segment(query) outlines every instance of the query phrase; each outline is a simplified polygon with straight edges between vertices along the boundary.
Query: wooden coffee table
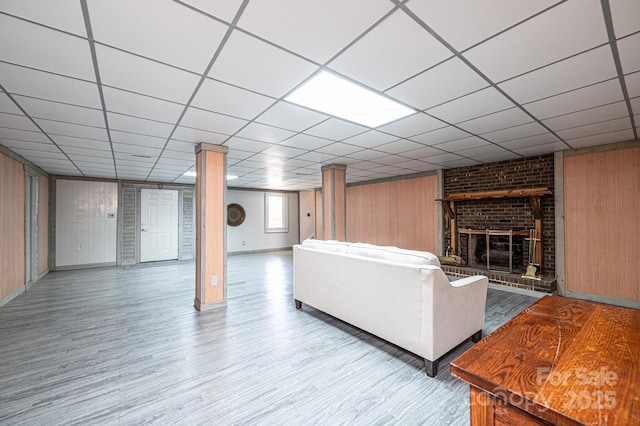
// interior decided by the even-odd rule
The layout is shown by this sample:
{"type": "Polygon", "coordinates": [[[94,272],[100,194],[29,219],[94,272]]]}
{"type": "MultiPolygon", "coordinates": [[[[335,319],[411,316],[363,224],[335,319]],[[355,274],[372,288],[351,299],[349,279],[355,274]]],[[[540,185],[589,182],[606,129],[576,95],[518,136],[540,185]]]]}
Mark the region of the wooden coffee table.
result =
{"type": "Polygon", "coordinates": [[[470,383],[471,425],[640,425],[640,311],[632,309],[555,296],[545,296],[490,335],[486,337],[451,363],[451,374],[470,383]]]}

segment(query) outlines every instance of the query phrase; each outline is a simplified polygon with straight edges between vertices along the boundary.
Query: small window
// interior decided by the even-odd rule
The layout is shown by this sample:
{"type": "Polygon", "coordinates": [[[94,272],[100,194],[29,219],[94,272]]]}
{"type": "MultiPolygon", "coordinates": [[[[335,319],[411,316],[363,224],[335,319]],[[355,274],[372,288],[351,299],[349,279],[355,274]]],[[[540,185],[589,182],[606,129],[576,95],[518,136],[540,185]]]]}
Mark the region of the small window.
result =
{"type": "Polygon", "coordinates": [[[267,193],[265,195],[265,232],[267,233],[288,232],[288,217],[287,194],[267,193]]]}

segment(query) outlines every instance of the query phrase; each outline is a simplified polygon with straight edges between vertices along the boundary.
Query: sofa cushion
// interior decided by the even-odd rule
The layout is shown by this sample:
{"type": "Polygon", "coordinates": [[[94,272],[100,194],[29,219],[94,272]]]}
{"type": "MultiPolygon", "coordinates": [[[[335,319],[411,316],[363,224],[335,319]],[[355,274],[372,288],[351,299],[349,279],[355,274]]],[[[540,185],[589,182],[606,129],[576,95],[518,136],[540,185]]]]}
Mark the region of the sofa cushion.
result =
{"type": "Polygon", "coordinates": [[[440,267],[440,263],[437,256],[429,252],[423,251],[411,250],[390,246],[379,246],[363,243],[353,243],[348,254],[376,259],[384,260],[396,263],[422,266],[423,265],[431,265],[440,267]]]}
{"type": "Polygon", "coordinates": [[[307,239],[302,242],[302,246],[306,248],[325,251],[327,252],[344,253],[348,253],[350,249],[351,243],[346,242],[342,242],[335,240],[325,240],[307,239]]]}

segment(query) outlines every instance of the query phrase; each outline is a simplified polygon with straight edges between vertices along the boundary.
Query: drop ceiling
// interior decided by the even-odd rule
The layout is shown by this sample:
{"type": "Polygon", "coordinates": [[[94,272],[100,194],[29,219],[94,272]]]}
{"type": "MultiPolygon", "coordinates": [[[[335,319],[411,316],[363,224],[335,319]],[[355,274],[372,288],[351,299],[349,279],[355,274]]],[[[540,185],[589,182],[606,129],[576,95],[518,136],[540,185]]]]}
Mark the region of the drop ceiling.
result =
{"type": "Polygon", "coordinates": [[[640,122],[640,2],[635,0],[507,1],[374,0],[324,1],[269,0],[183,1],[155,0],[3,0],[0,5],[0,143],[51,174],[160,182],[194,183],[194,178],[182,174],[195,168],[194,147],[200,142],[229,146],[228,173],[238,177],[229,186],[289,190],[309,189],[321,186],[321,165],[333,163],[347,164],[347,183],[367,181],[637,139],[640,122]],[[324,69],[382,94],[416,110],[412,116],[372,129],[283,101],[291,91],[324,69]]]}

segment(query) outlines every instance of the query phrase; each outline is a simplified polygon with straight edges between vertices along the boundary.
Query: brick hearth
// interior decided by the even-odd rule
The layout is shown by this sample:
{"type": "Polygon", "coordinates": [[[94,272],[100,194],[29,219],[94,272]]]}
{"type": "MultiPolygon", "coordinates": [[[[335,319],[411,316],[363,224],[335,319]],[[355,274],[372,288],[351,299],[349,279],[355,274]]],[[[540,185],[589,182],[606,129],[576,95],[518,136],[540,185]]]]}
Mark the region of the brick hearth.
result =
{"type": "Polygon", "coordinates": [[[442,270],[448,275],[456,277],[464,277],[474,275],[483,275],[488,277],[490,281],[506,286],[549,293],[555,292],[557,288],[557,280],[552,277],[544,277],[540,280],[535,280],[521,277],[521,274],[511,274],[507,272],[495,271],[490,271],[468,267],[462,267],[446,265],[442,265],[442,270]]]}

